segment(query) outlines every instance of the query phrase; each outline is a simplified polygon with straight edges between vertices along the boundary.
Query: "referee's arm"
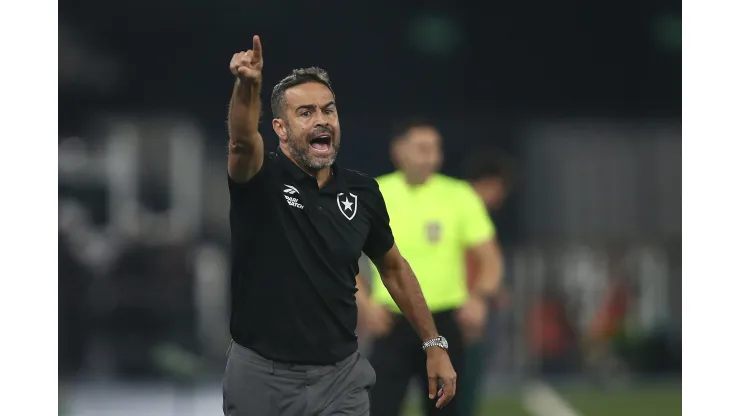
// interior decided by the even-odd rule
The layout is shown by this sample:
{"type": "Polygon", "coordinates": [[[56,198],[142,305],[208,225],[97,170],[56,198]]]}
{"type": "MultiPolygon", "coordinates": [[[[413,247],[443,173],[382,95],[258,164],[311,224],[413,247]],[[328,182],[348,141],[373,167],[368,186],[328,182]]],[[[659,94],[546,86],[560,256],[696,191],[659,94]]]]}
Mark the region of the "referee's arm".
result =
{"type": "Polygon", "coordinates": [[[457,199],[462,223],[462,242],[465,247],[470,250],[477,267],[477,274],[475,278],[475,286],[471,288],[471,297],[478,297],[486,303],[497,295],[503,271],[503,258],[500,247],[496,238],[496,229],[482,201],[469,185],[465,185],[457,199]]]}
{"type": "Polygon", "coordinates": [[[356,277],[356,284],[357,290],[355,294],[357,306],[361,312],[367,308],[370,301],[370,289],[364,277],[360,273],[356,277]]]}
{"type": "Polygon", "coordinates": [[[503,272],[503,257],[500,246],[494,238],[471,248],[471,253],[477,266],[477,275],[475,281],[475,286],[471,288],[471,296],[479,297],[487,302],[494,298],[498,293],[503,272]]]}

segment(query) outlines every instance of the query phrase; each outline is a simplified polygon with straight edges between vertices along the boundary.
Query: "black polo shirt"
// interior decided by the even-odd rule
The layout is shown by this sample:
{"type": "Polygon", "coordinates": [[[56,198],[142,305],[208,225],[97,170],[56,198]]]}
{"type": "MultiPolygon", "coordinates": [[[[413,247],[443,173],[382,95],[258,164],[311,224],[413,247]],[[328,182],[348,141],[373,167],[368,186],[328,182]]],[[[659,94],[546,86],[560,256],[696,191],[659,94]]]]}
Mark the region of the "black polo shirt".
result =
{"type": "Polygon", "coordinates": [[[232,257],[231,296],[231,333],[234,341],[273,361],[302,364],[331,364],[347,357],[357,349],[357,309],[355,297],[359,257],[363,251],[370,257],[383,255],[392,247],[394,241],[385,204],[377,183],[374,179],[363,174],[332,165],[332,179],[319,190],[316,179],[305,173],[279,150],[265,156],[263,167],[253,179],[245,183],[236,183],[229,178],[232,257]]]}

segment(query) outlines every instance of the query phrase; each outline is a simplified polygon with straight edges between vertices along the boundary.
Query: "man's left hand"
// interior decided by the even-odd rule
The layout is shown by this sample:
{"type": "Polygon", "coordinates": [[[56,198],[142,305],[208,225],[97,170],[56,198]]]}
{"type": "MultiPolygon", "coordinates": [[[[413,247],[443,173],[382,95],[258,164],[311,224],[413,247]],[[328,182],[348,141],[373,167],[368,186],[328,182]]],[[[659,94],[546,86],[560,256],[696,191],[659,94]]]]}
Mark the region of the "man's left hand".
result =
{"type": "Polygon", "coordinates": [[[444,349],[434,346],[427,348],[427,367],[429,387],[429,399],[433,400],[438,397],[436,408],[442,408],[448,404],[456,394],[456,382],[457,376],[452,366],[448,353],[444,349]],[[442,387],[439,389],[441,381],[442,387]]]}

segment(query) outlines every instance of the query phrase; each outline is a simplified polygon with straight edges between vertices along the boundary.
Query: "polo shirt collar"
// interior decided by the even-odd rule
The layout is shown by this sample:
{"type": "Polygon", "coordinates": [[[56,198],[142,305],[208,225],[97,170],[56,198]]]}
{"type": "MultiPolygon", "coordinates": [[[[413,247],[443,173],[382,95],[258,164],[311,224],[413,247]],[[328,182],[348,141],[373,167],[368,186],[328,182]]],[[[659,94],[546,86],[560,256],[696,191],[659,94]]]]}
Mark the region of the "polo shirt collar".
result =
{"type": "MultiPolygon", "coordinates": [[[[283,152],[282,148],[278,147],[276,153],[279,160],[284,169],[287,170],[292,179],[299,181],[305,181],[309,180],[316,184],[318,183],[315,178],[307,173],[296,164],[283,152]]],[[[320,190],[330,192],[337,191],[344,184],[343,180],[346,179],[340,173],[339,165],[335,162],[330,167],[332,175],[329,182],[320,190]]]]}

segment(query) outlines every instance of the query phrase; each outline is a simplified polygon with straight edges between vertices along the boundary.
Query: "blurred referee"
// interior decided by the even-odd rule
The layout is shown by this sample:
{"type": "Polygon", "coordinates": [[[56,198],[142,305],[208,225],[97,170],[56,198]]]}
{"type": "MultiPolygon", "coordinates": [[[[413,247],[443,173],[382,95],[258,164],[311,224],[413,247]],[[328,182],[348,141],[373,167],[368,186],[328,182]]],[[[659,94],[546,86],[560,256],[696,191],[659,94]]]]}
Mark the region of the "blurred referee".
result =
{"type": "MultiPolygon", "coordinates": [[[[450,358],[460,377],[465,355],[465,340],[478,338],[482,335],[490,301],[497,294],[500,266],[493,244],[494,228],[482,200],[468,183],[436,173],[442,164],[441,135],[430,122],[415,120],[401,125],[392,136],[391,154],[398,171],[376,179],[386,202],[397,245],[416,273],[423,292],[438,327],[448,337],[450,358]],[[469,292],[466,283],[466,253],[470,249],[478,267],[476,284],[469,292]]],[[[421,382],[424,396],[426,392],[424,354],[415,341],[414,329],[402,318],[393,296],[385,289],[377,270],[373,269],[370,299],[363,303],[361,312],[362,326],[375,336],[370,360],[377,373],[377,385],[371,393],[371,411],[373,415],[392,416],[399,414],[410,380],[414,378],[421,382]]],[[[454,401],[443,409],[437,410],[427,401],[427,414],[459,415],[459,404],[454,401]]]]}

